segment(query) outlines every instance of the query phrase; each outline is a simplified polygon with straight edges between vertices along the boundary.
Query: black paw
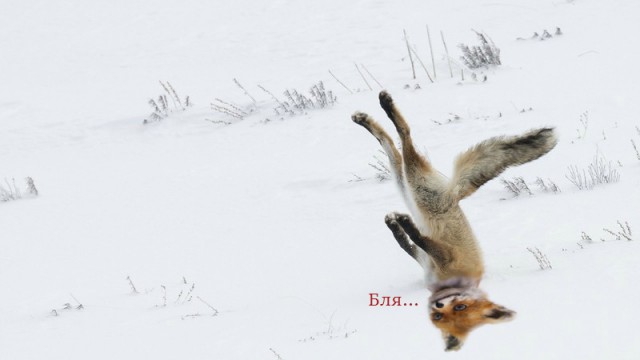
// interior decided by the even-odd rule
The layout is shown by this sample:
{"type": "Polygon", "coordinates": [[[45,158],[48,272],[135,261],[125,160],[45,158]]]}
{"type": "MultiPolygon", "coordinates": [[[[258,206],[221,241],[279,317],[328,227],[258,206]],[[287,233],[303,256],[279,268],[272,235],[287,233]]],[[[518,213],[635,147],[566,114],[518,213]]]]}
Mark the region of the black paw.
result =
{"type": "Polygon", "coordinates": [[[403,216],[400,214],[398,214],[394,212],[390,213],[385,216],[385,222],[389,229],[391,229],[394,234],[397,232],[402,232],[402,227],[398,220],[399,220],[399,216],[403,216]]]}
{"type": "Polygon", "coordinates": [[[396,214],[395,220],[398,225],[402,227],[405,232],[413,239],[422,237],[421,233],[417,228],[410,216],[407,214],[396,214]]]}
{"type": "Polygon", "coordinates": [[[357,112],[353,114],[351,118],[354,123],[364,126],[368,124],[368,120],[369,116],[365,113],[361,112],[357,112]]]}
{"type": "Polygon", "coordinates": [[[405,214],[396,214],[396,219],[400,224],[407,225],[413,225],[413,223],[409,215],[405,214]]]}
{"type": "MultiPolygon", "coordinates": [[[[407,243],[408,243],[407,235],[400,224],[398,223],[397,218],[397,213],[391,213],[385,216],[385,222],[387,226],[391,231],[395,238],[398,242],[402,248],[408,247],[407,243]]],[[[410,250],[404,249],[408,251],[410,250]]]]}
{"type": "Polygon", "coordinates": [[[387,112],[391,111],[393,107],[393,100],[389,93],[388,93],[384,90],[379,93],[379,99],[381,107],[387,112]]]}
{"type": "Polygon", "coordinates": [[[394,213],[390,213],[385,216],[385,222],[388,226],[391,224],[396,224],[397,226],[396,218],[396,214],[394,213]]]}

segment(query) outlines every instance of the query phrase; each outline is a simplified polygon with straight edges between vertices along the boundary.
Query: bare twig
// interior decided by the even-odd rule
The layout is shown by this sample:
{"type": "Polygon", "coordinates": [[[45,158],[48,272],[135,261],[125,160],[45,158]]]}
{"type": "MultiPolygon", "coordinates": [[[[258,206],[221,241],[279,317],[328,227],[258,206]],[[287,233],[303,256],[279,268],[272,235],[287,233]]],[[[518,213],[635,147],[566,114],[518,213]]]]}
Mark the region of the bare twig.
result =
{"type": "Polygon", "coordinates": [[[198,296],[196,296],[197,299],[203,303],[212,310],[212,315],[210,316],[217,316],[219,313],[219,311],[207,302],[200,297],[198,296]]]}
{"type": "Polygon", "coordinates": [[[221,120],[217,120],[205,119],[203,120],[208,121],[212,123],[217,124],[230,125],[231,123],[232,122],[221,120]]]}
{"type": "Polygon", "coordinates": [[[21,193],[15,182],[15,179],[12,178],[12,180],[10,183],[5,177],[4,181],[6,185],[6,188],[0,184],[0,201],[5,202],[5,201],[16,200],[22,198],[21,193]]]}
{"type": "Polygon", "coordinates": [[[532,248],[525,248],[535,257],[541,270],[550,269],[552,269],[552,266],[546,255],[540,251],[541,250],[536,247],[532,248]]]}
{"type": "Polygon", "coordinates": [[[631,230],[629,226],[628,222],[625,222],[626,227],[619,221],[617,221],[618,224],[621,229],[618,233],[625,238],[630,241],[632,240],[631,235],[631,230]]]}
{"type": "Polygon", "coordinates": [[[416,79],[416,75],[414,63],[411,51],[411,47],[409,44],[407,34],[405,29],[403,29],[404,39],[407,47],[408,55],[410,60],[412,71],[413,80],[414,79],[416,79]]]}
{"type": "Polygon", "coordinates": [[[161,285],[161,287],[163,291],[163,304],[160,306],[165,307],[166,307],[167,303],[167,294],[166,287],[163,285],[161,285]]]}
{"type": "Polygon", "coordinates": [[[372,90],[372,88],[366,79],[356,63],[354,63],[355,66],[358,72],[369,89],[370,90],[372,90]]]}
{"type": "Polygon", "coordinates": [[[248,115],[248,113],[238,106],[228,102],[222,100],[218,98],[215,98],[214,100],[234,110],[234,111],[243,115],[248,115]]]}
{"type": "Polygon", "coordinates": [[[257,102],[254,97],[251,96],[248,92],[239,82],[235,77],[233,80],[236,85],[243,91],[245,95],[251,99],[254,104],[257,104],[257,102]]]}
{"type": "Polygon", "coordinates": [[[273,348],[269,348],[269,350],[273,353],[277,360],[283,360],[283,359],[273,348]]]}
{"type": "Polygon", "coordinates": [[[347,181],[349,182],[357,182],[364,181],[365,179],[355,174],[353,174],[351,175],[355,178],[347,181]]]}
{"type": "Polygon", "coordinates": [[[228,115],[241,120],[244,118],[244,115],[236,111],[227,107],[218,105],[213,103],[211,103],[211,109],[218,112],[228,115]]]}
{"type": "Polygon", "coordinates": [[[78,305],[76,306],[76,310],[80,310],[84,309],[84,308],[83,304],[79,302],[79,301],[74,295],[70,293],[70,295],[78,305]]]}
{"type": "Polygon", "coordinates": [[[177,110],[177,105],[175,100],[173,96],[171,96],[171,93],[169,89],[166,84],[161,81],[159,81],[160,84],[171,99],[174,105],[174,109],[175,107],[177,110]]]}
{"type": "Polygon", "coordinates": [[[290,113],[290,115],[293,115],[294,114],[285,103],[281,102],[275,95],[262,86],[260,85],[257,86],[266,93],[270,95],[276,102],[279,106],[281,108],[285,110],[283,111],[290,113]]]}
{"type": "Polygon", "coordinates": [[[330,71],[332,70],[328,70],[328,71],[335,80],[346,89],[349,93],[353,94],[353,91],[351,90],[341,81],[330,71]]]}
{"type": "Polygon", "coordinates": [[[631,142],[636,154],[637,159],[640,160],[640,152],[639,152],[633,139],[631,139],[631,142]]]}
{"type": "Polygon", "coordinates": [[[428,38],[429,45],[431,58],[432,62],[433,78],[436,79],[437,79],[436,68],[435,63],[433,50],[431,38],[430,34],[429,27],[427,24],[426,27],[428,38]]]}
{"type": "Polygon", "coordinates": [[[435,82],[434,81],[430,74],[428,70],[420,58],[417,53],[414,49],[410,47],[410,49],[416,57],[418,61],[424,70],[427,76],[431,83],[435,82]]]}
{"type": "Polygon", "coordinates": [[[593,239],[585,232],[583,231],[581,234],[581,239],[584,241],[589,243],[593,243],[593,239]]]}
{"type": "Polygon", "coordinates": [[[183,301],[184,302],[186,302],[191,301],[192,297],[191,294],[192,294],[195,287],[195,283],[193,283],[191,287],[185,297],[183,301]]]}
{"type": "MultiPolygon", "coordinates": [[[[218,316],[219,312],[219,311],[207,302],[198,296],[195,297],[204,304],[210,309],[212,313],[207,315],[213,317],[218,316]]],[[[206,316],[204,315],[199,313],[196,313],[192,314],[188,314],[183,316],[182,319],[189,318],[193,318],[197,317],[206,316]]]]}
{"type": "Polygon", "coordinates": [[[175,90],[169,82],[167,81],[168,88],[170,89],[171,93],[171,95],[175,98],[177,102],[180,106],[182,110],[185,110],[185,108],[183,104],[175,90]]]}
{"type": "Polygon", "coordinates": [[[621,238],[620,234],[618,233],[616,233],[611,230],[607,228],[603,228],[603,232],[604,231],[612,235],[617,239],[615,240],[620,240],[621,238]]]}
{"type": "Polygon", "coordinates": [[[371,78],[377,83],[380,88],[384,88],[381,84],[369,71],[364,65],[365,64],[360,64],[360,65],[371,78]]]}
{"type": "Polygon", "coordinates": [[[134,284],[130,276],[127,276],[126,280],[127,279],[132,290],[132,293],[137,294],[139,293],[134,284]]]}
{"type": "Polygon", "coordinates": [[[453,74],[452,70],[450,57],[449,54],[447,45],[442,31],[440,32],[442,41],[444,46],[446,57],[447,57],[448,65],[450,73],[450,77],[453,78],[453,74]]]}

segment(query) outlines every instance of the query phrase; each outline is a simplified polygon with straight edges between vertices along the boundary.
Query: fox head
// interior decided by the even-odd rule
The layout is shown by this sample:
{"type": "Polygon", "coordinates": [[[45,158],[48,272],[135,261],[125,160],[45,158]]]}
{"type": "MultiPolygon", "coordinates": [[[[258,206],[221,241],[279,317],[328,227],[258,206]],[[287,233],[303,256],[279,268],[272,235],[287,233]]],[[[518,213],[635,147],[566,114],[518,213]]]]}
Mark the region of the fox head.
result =
{"type": "Polygon", "coordinates": [[[515,312],[503,306],[495,304],[489,300],[484,292],[477,288],[477,283],[466,279],[457,278],[443,282],[436,285],[430,298],[430,318],[432,322],[442,333],[446,351],[459,350],[470,332],[474,329],[484,324],[508,321],[514,318],[515,312]]]}

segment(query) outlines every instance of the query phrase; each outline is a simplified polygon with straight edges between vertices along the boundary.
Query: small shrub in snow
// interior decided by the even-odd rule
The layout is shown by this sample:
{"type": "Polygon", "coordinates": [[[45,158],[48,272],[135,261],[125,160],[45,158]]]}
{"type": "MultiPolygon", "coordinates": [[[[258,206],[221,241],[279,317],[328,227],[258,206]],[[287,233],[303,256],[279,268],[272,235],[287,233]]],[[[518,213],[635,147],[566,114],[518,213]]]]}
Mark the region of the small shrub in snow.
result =
{"type": "Polygon", "coordinates": [[[391,178],[391,172],[387,164],[377,156],[374,156],[375,163],[369,163],[369,166],[373,168],[376,172],[375,177],[379,182],[381,182],[392,179],[391,178]]]}
{"type": "Polygon", "coordinates": [[[192,104],[188,95],[185,99],[181,99],[173,87],[169,82],[164,83],[160,80],[160,84],[165,93],[158,96],[157,99],[151,99],[147,102],[153,110],[147,119],[144,119],[143,123],[146,124],[150,122],[159,121],[169,116],[171,112],[183,111],[192,105],[192,104]],[[173,108],[169,105],[172,104],[173,108]]]}
{"type": "MultiPolygon", "coordinates": [[[[230,116],[235,119],[242,120],[246,116],[253,110],[249,109],[243,109],[239,106],[223,100],[216,98],[214,102],[211,103],[211,109],[220,113],[230,116]]],[[[226,125],[230,124],[229,122],[225,122],[226,125]]]]}
{"type": "Polygon", "coordinates": [[[462,119],[463,118],[459,115],[454,113],[449,113],[450,116],[445,120],[443,121],[434,120],[432,119],[431,121],[439,126],[447,124],[452,124],[460,122],[462,119]]]}
{"type": "MultiPolygon", "coordinates": [[[[194,294],[195,290],[195,283],[188,283],[185,277],[182,277],[179,292],[174,302],[173,301],[174,306],[181,306],[194,307],[196,302],[191,300],[197,299],[201,303],[205,305],[209,310],[202,312],[195,312],[180,316],[182,320],[190,318],[205,317],[214,317],[218,315],[219,311],[209,303],[199,296],[194,294]]],[[[168,294],[170,289],[164,285],[160,285],[162,303],[154,306],[157,308],[166,308],[168,304],[168,294]]],[[[130,276],[126,276],[133,294],[140,294],[133,282],[130,276]]],[[[147,289],[143,291],[145,295],[153,293],[157,290],[155,289],[147,289]]]]}
{"type": "Polygon", "coordinates": [[[161,286],[163,293],[163,300],[162,305],[158,306],[161,307],[166,307],[167,305],[167,291],[166,286],[162,285],[161,286]]]}
{"type": "MultiPolygon", "coordinates": [[[[4,202],[13,200],[17,200],[23,198],[23,193],[16,183],[15,179],[11,179],[11,181],[5,178],[4,180],[4,184],[0,183],[0,202],[4,202]]],[[[25,178],[26,185],[26,191],[29,196],[38,196],[39,193],[32,178],[30,177],[25,178]]]]}
{"type": "Polygon", "coordinates": [[[529,38],[525,38],[527,39],[520,37],[516,39],[519,40],[541,40],[541,41],[552,38],[554,36],[559,36],[563,35],[562,30],[558,27],[556,27],[556,31],[555,29],[553,36],[550,32],[545,29],[543,30],[542,35],[538,34],[538,32],[534,32],[533,36],[529,38]]]}
{"type": "MultiPolygon", "coordinates": [[[[392,176],[391,171],[385,160],[383,160],[376,155],[374,155],[374,161],[367,164],[376,171],[374,177],[377,181],[382,182],[390,180],[392,176]]],[[[360,182],[368,179],[362,177],[355,174],[352,174],[354,178],[348,181],[351,182],[360,182]]],[[[379,151],[386,159],[386,155],[383,151],[379,150],[379,151]]]]}
{"type": "Polygon", "coordinates": [[[195,288],[195,283],[193,283],[191,287],[187,290],[186,295],[183,297],[182,295],[184,294],[184,290],[181,290],[181,291],[178,296],[178,297],[175,302],[176,303],[181,303],[190,302],[192,299],[192,295],[195,288]]]}
{"type": "Polygon", "coordinates": [[[507,190],[512,193],[516,197],[520,195],[520,194],[524,192],[530,195],[534,195],[533,194],[522,177],[517,177],[512,180],[501,179],[501,181],[507,190]]]}
{"type": "Polygon", "coordinates": [[[38,196],[39,194],[39,193],[36,187],[32,178],[31,177],[27,177],[25,180],[27,184],[27,189],[30,194],[34,196],[38,196]]]}
{"type": "Polygon", "coordinates": [[[50,313],[53,316],[58,316],[65,311],[72,310],[82,310],[84,309],[84,305],[78,301],[76,297],[71,294],[71,296],[76,303],[78,305],[73,305],[69,302],[62,305],[62,308],[56,309],[52,309],[50,313]]]}
{"type": "Polygon", "coordinates": [[[552,266],[546,255],[540,251],[537,247],[533,247],[535,248],[527,248],[527,249],[535,258],[541,270],[550,269],[552,269],[552,266]]]}
{"type": "Polygon", "coordinates": [[[583,231],[581,234],[581,240],[588,243],[593,243],[593,239],[585,232],[583,231]]]}
{"type": "Polygon", "coordinates": [[[231,125],[232,123],[232,122],[224,120],[219,120],[205,119],[203,120],[208,121],[214,124],[231,125]]]}
{"type": "MultiPolygon", "coordinates": [[[[618,219],[617,224],[620,230],[612,230],[608,228],[603,228],[604,232],[614,237],[608,240],[620,240],[623,238],[629,241],[633,241],[633,235],[631,227],[627,221],[622,222],[618,219]]],[[[593,240],[589,235],[582,231],[581,235],[581,239],[583,243],[592,244],[593,240]]],[[[608,241],[604,237],[599,239],[603,242],[608,241]]],[[[577,244],[581,245],[580,243],[577,244]]]]}
{"type": "Polygon", "coordinates": [[[590,112],[586,111],[580,115],[579,120],[581,127],[576,129],[578,135],[577,136],[578,139],[582,139],[585,138],[587,129],[588,129],[589,119],[589,113],[590,112]]]}
{"type": "Polygon", "coordinates": [[[18,187],[16,186],[15,179],[10,180],[4,179],[5,185],[0,184],[0,201],[6,202],[7,201],[16,200],[22,198],[21,193],[18,187]]]}
{"type": "Polygon", "coordinates": [[[501,65],[500,54],[500,50],[491,39],[489,36],[483,33],[475,31],[481,44],[479,45],[472,45],[471,47],[465,44],[460,44],[459,47],[463,53],[461,59],[468,68],[473,69],[495,65],[501,65]]]}
{"type": "Polygon", "coordinates": [[[617,223],[620,229],[619,231],[615,231],[615,232],[607,228],[603,228],[604,231],[614,236],[616,241],[617,240],[621,240],[621,238],[624,238],[629,241],[632,241],[632,232],[628,222],[625,221],[624,224],[620,221],[618,219],[617,223]]]}
{"type": "Polygon", "coordinates": [[[594,185],[588,178],[584,169],[580,172],[576,165],[572,165],[568,167],[569,171],[569,174],[564,176],[580,190],[588,189],[592,189],[594,185]]]}
{"type": "Polygon", "coordinates": [[[304,94],[295,89],[288,89],[283,92],[285,100],[281,100],[268,90],[259,84],[258,87],[270,96],[278,104],[273,108],[277,116],[287,115],[294,116],[296,115],[305,114],[308,110],[325,108],[333,106],[337,102],[337,98],[331,90],[326,90],[322,81],[321,81],[311,87],[307,95],[304,94]]]}
{"type": "Polygon", "coordinates": [[[596,154],[592,162],[587,169],[580,169],[574,165],[568,166],[569,173],[564,176],[580,190],[588,190],[599,184],[606,184],[619,181],[620,175],[616,169],[612,166],[611,162],[607,162],[603,155],[596,154]]]}
{"type": "Polygon", "coordinates": [[[549,179],[547,179],[547,183],[543,182],[545,181],[539,177],[538,177],[535,182],[538,186],[542,192],[548,192],[557,193],[561,192],[560,188],[552,181],[549,179]]]}
{"type": "Polygon", "coordinates": [[[357,330],[349,330],[347,326],[348,320],[341,326],[336,326],[332,323],[335,312],[329,317],[327,329],[316,334],[303,339],[297,341],[304,343],[321,339],[326,339],[330,340],[338,338],[348,338],[357,332],[357,330]]]}
{"type": "MultiPolygon", "coordinates": [[[[501,179],[501,181],[507,191],[511,193],[514,197],[519,197],[523,192],[531,196],[535,194],[528,185],[526,181],[521,177],[516,177],[511,180],[505,179],[501,179]]],[[[552,181],[548,179],[546,183],[541,177],[537,177],[535,183],[539,188],[541,192],[550,193],[557,193],[561,192],[559,187],[552,181]]]]}

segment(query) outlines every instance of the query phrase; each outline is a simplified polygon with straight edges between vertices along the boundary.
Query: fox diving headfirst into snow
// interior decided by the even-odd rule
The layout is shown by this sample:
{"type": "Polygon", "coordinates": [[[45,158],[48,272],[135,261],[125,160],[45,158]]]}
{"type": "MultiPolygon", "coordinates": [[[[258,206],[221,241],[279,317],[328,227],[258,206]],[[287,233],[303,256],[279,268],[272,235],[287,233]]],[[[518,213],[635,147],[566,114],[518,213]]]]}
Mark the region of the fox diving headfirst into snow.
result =
{"type": "Polygon", "coordinates": [[[385,216],[385,222],[402,249],[418,262],[425,271],[429,288],[432,293],[429,299],[430,321],[441,330],[447,351],[460,349],[469,333],[480,325],[508,321],[515,317],[515,312],[490,301],[485,293],[478,287],[484,272],[481,251],[469,224],[459,205],[459,201],[472,194],[480,187],[503,172],[508,167],[523,164],[536,159],[553,149],[557,142],[552,128],[535,129],[519,136],[505,136],[490,138],[474,146],[456,158],[453,178],[449,180],[434,169],[431,163],[416,151],[410,133],[410,128],[387,92],[383,91],[379,95],[380,105],[394,125],[400,137],[401,151],[397,149],[392,139],[378,123],[367,114],[359,112],[352,115],[352,120],[366,129],[379,141],[388,157],[392,173],[413,216],[393,212],[385,216]]]}

